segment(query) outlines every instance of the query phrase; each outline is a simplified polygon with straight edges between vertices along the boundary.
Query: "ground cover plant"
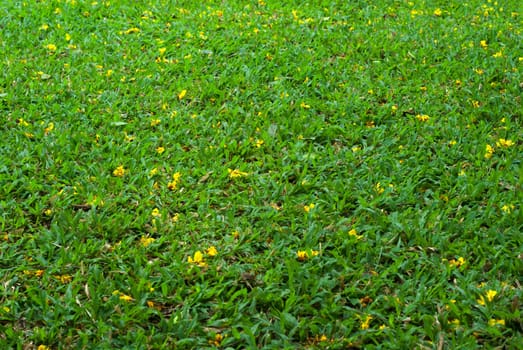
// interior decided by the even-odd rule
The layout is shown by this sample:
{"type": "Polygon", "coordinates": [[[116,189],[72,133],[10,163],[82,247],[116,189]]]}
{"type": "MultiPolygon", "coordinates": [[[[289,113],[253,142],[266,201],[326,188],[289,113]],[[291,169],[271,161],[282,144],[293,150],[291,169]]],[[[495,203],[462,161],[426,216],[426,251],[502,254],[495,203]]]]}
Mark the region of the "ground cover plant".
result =
{"type": "Polygon", "coordinates": [[[522,239],[522,174],[523,11],[518,1],[462,0],[302,1],[117,1],[44,0],[40,1],[3,1],[0,7],[0,133],[0,347],[21,349],[300,348],[432,349],[516,348],[523,343],[521,313],[522,239]]]}

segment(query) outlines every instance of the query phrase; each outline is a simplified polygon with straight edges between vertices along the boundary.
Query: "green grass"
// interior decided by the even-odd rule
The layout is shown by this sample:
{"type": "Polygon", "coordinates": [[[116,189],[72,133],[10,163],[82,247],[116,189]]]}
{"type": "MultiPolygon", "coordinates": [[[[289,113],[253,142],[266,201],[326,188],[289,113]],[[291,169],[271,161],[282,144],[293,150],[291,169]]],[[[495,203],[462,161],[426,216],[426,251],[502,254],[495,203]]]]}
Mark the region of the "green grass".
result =
{"type": "Polygon", "coordinates": [[[523,341],[521,311],[523,263],[522,237],[523,73],[523,8],[513,0],[313,1],[110,1],[51,0],[47,1],[4,1],[0,7],[0,136],[0,348],[5,349],[189,349],[193,348],[430,349],[518,348],[523,341]]]}

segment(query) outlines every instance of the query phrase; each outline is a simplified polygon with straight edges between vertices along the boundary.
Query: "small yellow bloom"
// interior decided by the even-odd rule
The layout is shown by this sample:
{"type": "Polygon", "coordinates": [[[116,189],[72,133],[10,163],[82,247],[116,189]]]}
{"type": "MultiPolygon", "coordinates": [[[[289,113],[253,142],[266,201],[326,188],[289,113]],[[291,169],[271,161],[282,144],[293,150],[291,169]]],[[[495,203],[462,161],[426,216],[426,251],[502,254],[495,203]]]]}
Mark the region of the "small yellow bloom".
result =
{"type": "Polygon", "coordinates": [[[158,173],[158,169],[156,167],[152,169],[151,169],[149,173],[150,178],[151,177],[157,174],[158,173]]]}
{"type": "Polygon", "coordinates": [[[165,148],[161,146],[160,146],[156,148],[156,152],[159,154],[162,154],[165,150],[165,148]]]}
{"type": "Polygon", "coordinates": [[[308,213],[314,208],[315,208],[315,204],[314,203],[310,203],[312,204],[306,205],[304,207],[304,211],[308,213]]]}
{"type": "Polygon", "coordinates": [[[503,52],[501,51],[499,51],[495,53],[492,55],[492,57],[497,58],[503,57],[503,52]]]}
{"type": "Polygon", "coordinates": [[[454,267],[458,268],[464,265],[465,263],[465,259],[463,257],[459,257],[456,261],[456,259],[453,259],[449,260],[449,265],[454,267]]]}
{"type": "Polygon", "coordinates": [[[511,140],[509,140],[501,138],[496,142],[496,146],[498,147],[502,147],[507,148],[513,146],[515,143],[511,140]]]}
{"type": "Polygon", "coordinates": [[[504,212],[508,214],[509,214],[514,210],[515,206],[512,204],[508,204],[510,205],[503,205],[501,209],[504,212]]]}
{"type": "Polygon", "coordinates": [[[488,45],[486,40],[481,40],[480,42],[480,46],[484,49],[488,48],[488,45]]]}
{"type": "Polygon", "coordinates": [[[497,294],[497,291],[493,290],[488,290],[486,294],[485,293],[486,299],[485,301],[485,299],[483,295],[482,296],[481,294],[479,299],[477,299],[477,303],[480,305],[485,305],[487,300],[489,302],[491,302],[497,294]]]}
{"type": "Polygon", "coordinates": [[[304,261],[312,257],[317,256],[319,255],[319,251],[315,250],[309,250],[307,251],[297,251],[296,254],[298,260],[300,261],[304,261]]]}
{"type": "Polygon", "coordinates": [[[209,256],[211,256],[212,257],[217,255],[218,253],[217,249],[213,246],[212,246],[208,248],[205,253],[209,256]]]}
{"type": "Polygon", "coordinates": [[[66,275],[59,275],[53,276],[62,283],[64,284],[69,283],[72,281],[72,276],[70,275],[64,274],[66,275]]]}
{"type": "Polygon", "coordinates": [[[169,182],[167,186],[169,190],[174,190],[177,188],[181,178],[181,173],[179,172],[175,172],[177,173],[173,174],[173,180],[170,182],[169,182]]]}
{"type": "Polygon", "coordinates": [[[305,103],[306,102],[301,102],[300,107],[306,109],[310,109],[311,106],[305,103]]]}
{"type": "Polygon", "coordinates": [[[180,100],[183,99],[186,95],[187,94],[187,90],[186,89],[182,90],[178,95],[178,99],[180,100]]]}
{"type": "Polygon", "coordinates": [[[308,257],[308,255],[306,251],[298,251],[296,252],[297,258],[300,261],[305,261],[308,257]]]}
{"type": "Polygon", "coordinates": [[[382,187],[380,182],[378,182],[374,187],[375,192],[379,194],[381,194],[385,191],[383,187],[382,187]]]}
{"type": "Polygon", "coordinates": [[[113,171],[113,175],[116,177],[123,177],[125,173],[126,170],[125,170],[123,166],[119,166],[113,171]]]}
{"type": "Polygon", "coordinates": [[[150,123],[151,127],[154,127],[160,124],[161,122],[161,120],[159,119],[152,119],[150,123]]]}
{"type": "Polygon", "coordinates": [[[42,30],[44,30],[45,31],[49,29],[49,25],[47,24],[42,24],[39,29],[42,30]]]}
{"type": "Polygon", "coordinates": [[[145,247],[149,246],[149,245],[155,241],[155,238],[149,237],[145,237],[145,236],[140,238],[140,244],[145,247]]]}
{"type": "Polygon", "coordinates": [[[152,216],[155,217],[161,217],[161,214],[158,208],[154,208],[151,213],[152,216]]]}
{"type": "Polygon", "coordinates": [[[354,237],[358,240],[362,239],[363,237],[362,235],[358,235],[356,229],[352,228],[354,229],[351,229],[348,233],[348,235],[354,237]]]}
{"type": "Polygon", "coordinates": [[[53,44],[48,44],[45,46],[49,51],[53,52],[57,50],[57,46],[53,44]]]}
{"type": "Polygon", "coordinates": [[[229,178],[233,179],[235,178],[244,177],[242,176],[247,176],[248,174],[247,172],[243,172],[238,169],[228,169],[229,178]]]}
{"type": "Polygon", "coordinates": [[[416,114],[416,119],[420,121],[425,122],[429,120],[431,118],[427,115],[422,115],[418,114],[417,116],[416,114]]]}
{"type": "Polygon", "coordinates": [[[372,316],[368,315],[365,315],[367,316],[363,319],[361,321],[360,329],[363,330],[369,329],[370,325],[370,321],[372,320],[372,316]]]}
{"type": "Polygon", "coordinates": [[[125,301],[125,302],[129,302],[135,300],[130,296],[122,293],[119,295],[119,299],[125,301]]]}
{"type": "Polygon", "coordinates": [[[49,133],[53,130],[54,130],[54,123],[50,122],[46,128],[44,129],[44,133],[47,135],[49,133]]]}
{"type": "Polygon", "coordinates": [[[224,338],[225,337],[218,333],[214,337],[214,338],[208,341],[210,345],[214,345],[214,346],[218,347],[222,344],[221,343],[224,338]]]}
{"type": "Polygon", "coordinates": [[[50,348],[48,346],[44,345],[39,345],[37,349],[38,350],[50,350],[50,348]]]}
{"type": "Polygon", "coordinates": [[[127,34],[132,34],[140,32],[140,29],[135,27],[134,27],[132,28],[131,28],[125,31],[124,33],[127,34]]]}
{"type": "Polygon", "coordinates": [[[70,41],[71,39],[71,35],[68,33],[65,34],[65,39],[66,41],[70,41]]]}
{"type": "Polygon", "coordinates": [[[202,267],[203,267],[207,266],[206,262],[203,259],[203,254],[199,250],[194,253],[194,257],[189,256],[188,258],[188,262],[199,266],[202,267]]]}
{"type": "Polygon", "coordinates": [[[485,151],[484,158],[488,159],[492,158],[492,156],[494,152],[494,148],[488,144],[487,144],[485,148],[485,151]]]}
{"type": "Polygon", "coordinates": [[[504,326],[505,324],[505,320],[503,319],[490,319],[488,323],[489,323],[490,326],[494,326],[499,325],[504,326]]]}
{"type": "Polygon", "coordinates": [[[166,49],[164,46],[163,48],[159,48],[159,53],[162,57],[165,53],[166,51],[166,49]]]}
{"type": "Polygon", "coordinates": [[[442,14],[443,13],[441,9],[440,8],[436,8],[433,13],[435,16],[440,17],[442,14]]]}

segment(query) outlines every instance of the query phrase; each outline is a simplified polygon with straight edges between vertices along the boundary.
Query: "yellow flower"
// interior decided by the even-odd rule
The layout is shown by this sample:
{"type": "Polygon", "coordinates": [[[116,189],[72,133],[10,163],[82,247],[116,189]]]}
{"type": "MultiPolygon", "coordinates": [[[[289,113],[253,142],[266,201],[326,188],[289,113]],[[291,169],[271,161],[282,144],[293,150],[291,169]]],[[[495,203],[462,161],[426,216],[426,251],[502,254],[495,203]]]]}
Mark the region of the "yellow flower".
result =
{"type": "Polygon", "coordinates": [[[44,345],[39,345],[37,349],[38,350],[49,350],[50,348],[48,346],[44,345]]]}
{"type": "Polygon", "coordinates": [[[225,337],[220,334],[216,334],[213,339],[212,339],[208,341],[210,345],[214,345],[214,346],[218,347],[220,346],[222,341],[224,338],[225,337]]]}
{"type": "Polygon", "coordinates": [[[140,238],[140,242],[142,246],[146,247],[148,246],[155,241],[155,238],[149,237],[145,237],[145,236],[140,238]]]}
{"type": "Polygon", "coordinates": [[[151,169],[149,173],[150,178],[151,177],[157,174],[158,173],[158,169],[156,167],[152,169],[151,169]]]}
{"type": "Polygon", "coordinates": [[[46,135],[54,129],[54,123],[50,122],[46,128],[45,127],[44,132],[46,135]]]}
{"type": "Polygon", "coordinates": [[[505,324],[505,320],[503,319],[490,319],[488,323],[489,323],[490,326],[494,326],[499,325],[504,326],[505,324]]]}
{"type": "Polygon", "coordinates": [[[418,119],[420,121],[425,122],[429,120],[431,118],[427,115],[422,115],[418,114],[417,116],[416,114],[416,119],[418,119]]]}
{"type": "Polygon", "coordinates": [[[363,238],[363,236],[362,235],[358,235],[356,230],[354,228],[352,229],[348,232],[348,235],[354,237],[359,240],[363,238]]]}
{"type": "Polygon", "coordinates": [[[188,258],[188,262],[199,266],[202,267],[203,267],[207,266],[206,262],[203,259],[203,254],[199,250],[194,253],[194,257],[189,256],[188,258]]]}
{"type": "Polygon", "coordinates": [[[448,323],[451,325],[458,326],[460,325],[460,321],[457,319],[451,319],[453,320],[449,320],[448,323]]]}
{"type": "Polygon", "coordinates": [[[124,33],[127,34],[132,34],[140,32],[140,29],[135,27],[134,27],[132,28],[131,28],[125,31],[124,33]]]}
{"type": "Polygon", "coordinates": [[[48,44],[45,46],[49,51],[53,52],[57,50],[57,46],[53,44],[48,44]]]}
{"type": "Polygon", "coordinates": [[[363,319],[361,321],[360,329],[363,330],[365,330],[369,328],[370,326],[370,321],[372,320],[372,316],[368,315],[365,315],[367,316],[363,319]]]}
{"type": "Polygon", "coordinates": [[[166,51],[166,48],[159,48],[159,53],[162,57],[165,53],[166,51]]]}
{"type": "Polygon", "coordinates": [[[158,208],[154,208],[151,213],[152,216],[155,217],[161,217],[161,214],[158,208]]]}
{"type": "Polygon", "coordinates": [[[53,276],[62,283],[64,284],[68,283],[72,281],[72,276],[70,275],[64,274],[66,275],[59,275],[53,276]]]}
{"type": "Polygon", "coordinates": [[[375,192],[379,194],[381,194],[385,191],[382,187],[380,182],[378,182],[374,187],[375,192]]]}
{"type": "Polygon", "coordinates": [[[298,251],[296,252],[297,258],[299,261],[303,261],[307,259],[308,257],[307,252],[305,251],[298,251]]]}
{"type": "Polygon", "coordinates": [[[314,250],[311,250],[307,251],[297,251],[296,254],[298,260],[300,261],[304,261],[312,257],[319,255],[319,251],[314,250]]]}
{"type": "Polygon", "coordinates": [[[160,124],[161,122],[161,120],[159,119],[152,119],[150,123],[151,127],[154,127],[160,124]]]}
{"type": "Polygon", "coordinates": [[[125,173],[125,170],[123,166],[119,166],[113,171],[113,175],[117,177],[123,177],[125,173]]]}
{"type": "Polygon", "coordinates": [[[238,169],[228,169],[229,178],[233,179],[235,178],[244,177],[242,176],[247,176],[248,174],[247,172],[243,172],[238,169]]]}
{"type": "Polygon", "coordinates": [[[456,261],[456,259],[452,259],[449,261],[449,265],[454,267],[458,268],[464,265],[465,263],[465,259],[463,257],[459,257],[456,261]]]}
{"type": "Polygon", "coordinates": [[[485,305],[487,300],[489,302],[491,302],[497,294],[497,291],[493,290],[488,290],[485,296],[486,296],[486,301],[485,299],[483,295],[482,296],[481,294],[479,299],[477,299],[477,303],[480,305],[485,305]]]}
{"type": "Polygon", "coordinates": [[[501,209],[504,212],[508,214],[510,214],[515,207],[513,204],[508,204],[510,205],[503,205],[501,209]]]}
{"type": "Polygon", "coordinates": [[[487,144],[485,148],[485,151],[484,158],[489,159],[491,158],[494,152],[494,148],[488,144],[487,144]]]}
{"type": "Polygon", "coordinates": [[[489,46],[488,45],[486,40],[481,40],[480,42],[480,46],[484,49],[485,49],[489,46]]]}
{"type": "Polygon", "coordinates": [[[496,146],[501,147],[507,148],[513,146],[515,143],[513,141],[501,138],[496,142],[496,146]]]}
{"type": "Polygon", "coordinates": [[[502,51],[500,51],[496,52],[496,53],[492,55],[492,57],[497,58],[503,57],[503,55],[502,51]]]}
{"type": "Polygon", "coordinates": [[[68,33],[65,34],[65,39],[66,41],[70,41],[71,39],[71,35],[68,33]]]}
{"type": "Polygon", "coordinates": [[[217,255],[218,253],[217,249],[213,246],[209,247],[206,251],[206,254],[212,257],[217,255]]]}
{"type": "Polygon", "coordinates": [[[159,154],[162,154],[165,150],[165,148],[161,146],[160,146],[156,148],[156,152],[159,154]]]}
{"type": "Polygon", "coordinates": [[[175,172],[177,173],[173,174],[173,179],[172,181],[167,184],[169,190],[175,190],[180,182],[181,174],[180,172],[175,172]]]}
{"type": "Polygon", "coordinates": [[[304,207],[304,211],[308,213],[316,206],[314,205],[316,204],[312,203],[308,205],[305,205],[304,207]]]}
{"type": "Polygon", "coordinates": [[[434,13],[434,15],[438,17],[442,15],[442,10],[440,8],[436,8],[433,13],[434,13]]]}
{"type": "Polygon", "coordinates": [[[121,293],[119,297],[119,299],[125,301],[125,302],[129,302],[133,300],[133,298],[131,296],[121,293]]]}
{"type": "Polygon", "coordinates": [[[300,107],[306,109],[310,109],[311,106],[305,103],[306,102],[301,102],[300,107]]]}
{"type": "Polygon", "coordinates": [[[178,95],[178,99],[180,100],[183,99],[186,95],[187,94],[187,90],[186,89],[182,90],[178,95]]]}

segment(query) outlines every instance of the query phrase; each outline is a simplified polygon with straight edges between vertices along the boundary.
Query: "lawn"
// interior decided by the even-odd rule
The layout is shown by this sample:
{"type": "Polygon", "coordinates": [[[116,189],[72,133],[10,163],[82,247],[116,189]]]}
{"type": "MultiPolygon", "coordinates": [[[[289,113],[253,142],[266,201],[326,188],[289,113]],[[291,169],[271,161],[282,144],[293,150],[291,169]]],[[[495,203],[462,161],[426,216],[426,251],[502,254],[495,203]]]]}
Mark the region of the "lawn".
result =
{"type": "Polygon", "coordinates": [[[0,4],[0,257],[0,348],[5,349],[357,349],[518,349],[523,342],[522,298],[523,268],[523,106],[523,6],[515,0],[248,1],[6,0],[0,4]]]}

